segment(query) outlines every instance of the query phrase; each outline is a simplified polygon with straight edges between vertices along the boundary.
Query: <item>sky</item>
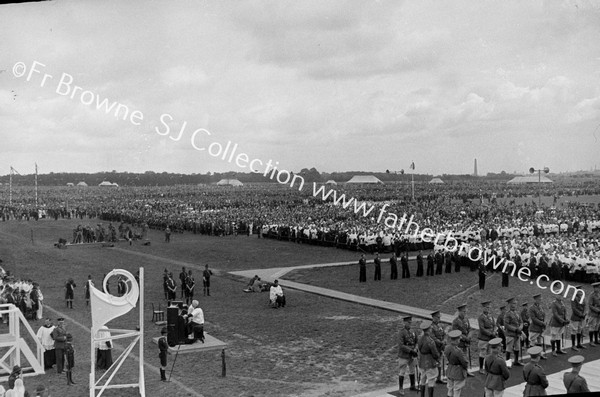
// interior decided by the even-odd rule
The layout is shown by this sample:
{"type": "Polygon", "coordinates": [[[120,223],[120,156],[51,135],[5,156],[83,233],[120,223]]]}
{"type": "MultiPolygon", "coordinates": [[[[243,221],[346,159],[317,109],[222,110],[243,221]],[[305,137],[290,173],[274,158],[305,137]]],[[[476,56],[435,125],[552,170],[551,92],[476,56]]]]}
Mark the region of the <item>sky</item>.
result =
{"type": "Polygon", "coordinates": [[[514,1],[261,1],[55,0],[48,2],[0,5],[0,175],[8,174],[11,165],[22,174],[32,173],[37,162],[39,172],[162,171],[187,173],[264,171],[269,160],[281,170],[297,171],[314,167],[321,172],[407,170],[414,160],[416,174],[473,173],[473,159],[477,157],[479,174],[490,172],[526,172],[531,167],[549,167],[551,172],[587,170],[600,165],[600,3],[588,0],[514,1]]]}

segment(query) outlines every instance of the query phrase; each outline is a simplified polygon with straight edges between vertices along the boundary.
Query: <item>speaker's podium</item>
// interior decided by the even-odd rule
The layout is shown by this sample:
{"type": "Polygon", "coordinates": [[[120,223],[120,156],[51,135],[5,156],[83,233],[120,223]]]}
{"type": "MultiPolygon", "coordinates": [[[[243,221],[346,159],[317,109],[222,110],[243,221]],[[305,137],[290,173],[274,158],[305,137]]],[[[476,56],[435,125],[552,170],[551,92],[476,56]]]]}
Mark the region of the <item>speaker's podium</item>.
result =
{"type": "MultiPolygon", "coordinates": [[[[185,318],[180,315],[180,307],[177,301],[172,301],[167,310],[167,332],[168,354],[174,354],[193,353],[220,349],[222,351],[221,355],[222,359],[222,376],[225,376],[225,349],[228,344],[208,334],[205,329],[204,335],[205,339],[203,344],[199,341],[188,345],[188,337],[185,318]]],[[[153,337],[153,342],[157,344],[159,337],[153,337]]]]}

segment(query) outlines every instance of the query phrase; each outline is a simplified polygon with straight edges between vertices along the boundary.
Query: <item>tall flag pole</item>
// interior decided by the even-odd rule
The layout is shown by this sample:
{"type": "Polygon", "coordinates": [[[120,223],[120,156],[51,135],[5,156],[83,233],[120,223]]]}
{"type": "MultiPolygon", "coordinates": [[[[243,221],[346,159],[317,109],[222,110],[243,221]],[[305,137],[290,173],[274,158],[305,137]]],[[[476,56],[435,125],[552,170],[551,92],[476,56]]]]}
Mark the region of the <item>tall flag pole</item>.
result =
{"type": "Polygon", "coordinates": [[[36,209],[37,211],[38,203],[38,167],[36,162],[35,165],[35,197],[36,209]]]}
{"type": "Polygon", "coordinates": [[[21,175],[18,171],[11,166],[10,167],[9,186],[9,205],[12,205],[12,178],[15,173],[19,175],[21,175]]]}
{"type": "Polygon", "coordinates": [[[411,177],[412,195],[412,200],[415,201],[414,188],[414,173],[415,165],[413,160],[410,167],[412,171],[411,173],[411,177]]]}

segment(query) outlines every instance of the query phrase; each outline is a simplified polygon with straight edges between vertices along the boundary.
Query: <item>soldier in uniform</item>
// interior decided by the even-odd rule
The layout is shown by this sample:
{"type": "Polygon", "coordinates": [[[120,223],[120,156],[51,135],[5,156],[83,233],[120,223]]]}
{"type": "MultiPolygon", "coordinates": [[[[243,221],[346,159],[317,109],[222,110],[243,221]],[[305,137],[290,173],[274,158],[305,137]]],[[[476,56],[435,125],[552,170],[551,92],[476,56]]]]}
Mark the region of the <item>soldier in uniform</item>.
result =
{"type": "Polygon", "coordinates": [[[551,337],[552,355],[556,356],[559,354],[567,354],[561,348],[561,336],[563,335],[565,328],[570,322],[566,319],[567,313],[566,307],[562,301],[562,295],[555,295],[555,302],[551,304],[552,316],[549,325],[550,325],[551,337]]]}
{"type": "Polygon", "coordinates": [[[542,347],[538,346],[534,346],[527,350],[532,360],[523,367],[523,377],[526,382],[525,388],[523,396],[525,397],[534,396],[546,396],[547,394],[545,390],[549,384],[543,369],[539,364],[540,356],[542,352],[542,347]]]}
{"type": "Polygon", "coordinates": [[[212,276],[212,272],[209,268],[208,264],[205,265],[205,269],[203,272],[203,294],[206,296],[210,296],[210,277],[212,276]]]}
{"type": "Polygon", "coordinates": [[[394,252],[392,256],[389,261],[390,261],[391,271],[391,276],[390,276],[392,280],[396,280],[398,277],[397,257],[396,253],[394,252]]]}
{"type": "Polygon", "coordinates": [[[534,346],[542,346],[542,353],[540,358],[544,360],[546,359],[545,352],[545,345],[544,340],[543,333],[546,327],[545,317],[545,313],[541,306],[541,294],[537,294],[533,296],[534,300],[534,304],[532,306],[529,310],[531,321],[529,330],[530,334],[530,343],[534,346]]]}
{"type": "Polygon", "coordinates": [[[64,326],[64,318],[57,318],[58,325],[54,329],[51,334],[52,339],[54,339],[55,360],[57,368],[57,373],[61,374],[63,371],[65,350],[65,346],[67,333],[64,326]]]}
{"type": "Polygon", "coordinates": [[[497,330],[498,337],[501,338],[502,342],[502,350],[506,352],[506,340],[504,323],[504,319],[506,312],[506,305],[504,305],[499,308],[500,312],[496,320],[497,330]]]}
{"type": "MultiPolygon", "coordinates": [[[[471,329],[470,324],[466,315],[466,303],[457,307],[458,311],[458,315],[453,321],[452,325],[452,329],[461,331],[461,335],[460,340],[458,346],[465,354],[469,353],[468,357],[470,357],[470,334],[471,329]]],[[[467,376],[475,376],[472,374],[467,372],[467,376]]]]}
{"type": "Polygon", "coordinates": [[[525,338],[524,343],[527,348],[532,347],[530,346],[529,335],[529,328],[531,321],[530,315],[529,312],[528,303],[526,302],[522,304],[522,309],[520,313],[521,320],[523,324],[523,333],[525,334],[525,338]]]}
{"type": "Polygon", "coordinates": [[[600,281],[592,284],[594,291],[589,299],[589,309],[590,317],[589,328],[590,346],[594,346],[599,344],[599,335],[598,335],[600,328],[600,281]]]}
{"type": "Polygon", "coordinates": [[[410,390],[417,390],[415,383],[415,372],[416,362],[415,358],[418,356],[416,348],[417,339],[415,332],[411,328],[412,316],[403,317],[404,327],[399,332],[399,394],[404,396],[404,390],[403,386],[405,375],[408,373],[410,381],[410,390]]]}
{"type": "Polygon", "coordinates": [[[492,301],[485,301],[481,303],[483,307],[483,313],[479,316],[478,321],[479,331],[478,340],[479,362],[479,374],[485,374],[484,369],[484,359],[489,353],[489,340],[496,338],[495,325],[494,319],[489,313],[489,306],[492,301]]]}
{"type": "Polygon", "coordinates": [[[431,330],[432,322],[428,320],[424,320],[419,327],[423,330],[423,334],[418,342],[419,362],[419,366],[421,373],[421,380],[420,384],[421,396],[433,397],[434,389],[437,377],[439,372],[438,368],[440,355],[435,342],[431,335],[431,330]]]}
{"type": "Polygon", "coordinates": [[[169,272],[167,282],[168,296],[168,300],[171,301],[176,300],[176,289],[177,287],[173,278],[173,274],[169,272]]]}
{"type": "MultiPolygon", "coordinates": [[[[445,344],[446,334],[440,323],[441,315],[440,310],[435,312],[431,313],[432,318],[431,335],[436,344],[436,346],[439,352],[443,353],[446,343],[445,344]]],[[[442,368],[444,368],[443,362],[440,362],[438,366],[438,378],[436,382],[440,384],[446,384],[447,382],[442,379],[442,368]]],[[[442,361],[445,359],[442,353],[442,361]]]]}
{"type": "Polygon", "coordinates": [[[500,357],[500,348],[502,341],[500,338],[494,338],[489,341],[489,345],[491,352],[484,360],[484,365],[486,377],[484,390],[485,392],[485,397],[502,397],[505,387],[505,382],[510,378],[510,373],[504,359],[500,357]]]}
{"type": "Polygon", "coordinates": [[[447,387],[448,391],[446,396],[453,397],[460,397],[462,389],[466,385],[466,381],[468,364],[462,349],[458,347],[462,334],[460,330],[453,330],[448,333],[450,340],[450,344],[445,348],[444,355],[448,361],[447,374],[448,380],[447,387]]]}
{"type": "MultiPolygon", "coordinates": [[[[585,301],[581,298],[583,297],[582,292],[584,291],[579,291],[574,299],[571,300],[571,306],[572,312],[570,320],[571,322],[570,324],[572,332],[571,331],[572,351],[578,351],[585,348],[581,343],[583,339],[583,325],[585,321],[586,313],[586,305],[585,301]],[[580,299],[582,301],[580,304],[580,299]]],[[[576,289],[581,289],[583,286],[577,286],[576,289]]]]}
{"type": "Polygon", "coordinates": [[[381,280],[381,261],[379,257],[379,253],[377,252],[375,253],[374,264],[374,280],[376,281],[381,280]]]}
{"type": "Polygon", "coordinates": [[[180,283],[182,287],[181,290],[181,299],[183,300],[185,292],[185,288],[183,288],[186,284],[187,272],[185,266],[183,266],[181,271],[179,275],[180,283]]]}
{"type": "Polygon", "coordinates": [[[166,334],[167,334],[167,327],[163,327],[161,330],[161,336],[158,341],[159,353],[160,365],[160,369],[161,381],[167,382],[166,374],[168,346],[166,334]]]}
{"type": "Polygon", "coordinates": [[[511,298],[506,301],[509,305],[509,310],[506,314],[504,320],[504,324],[506,331],[505,335],[506,337],[506,359],[510,360],[511,352],[514,353],[514,366],[522,366],[523,364],[519,362],[519,352],[521,348],[521,344],[520,344],[523,326],[520,315],[516,311],[516,305],[517,303],[515,298],[511,298]]]}
{"type": "Polygon", "coordinates": [[[361,254],[361,257],[359,261],[359,282],[366,282],[366,260],[364,254],[361,254]]]}
{"type": "Polygon", "coordinates": [[[438,251],[435,255],[436,268],[435,273],[437,275],[441,275],[442,273],[444,261],[444,257],[441,250],[438,250],[438,251]]]}
{"type": "Polygon", "coordinates": [[[563,378],[563,382],[568,394],[579,393],[589,393],[590,391],[588,387],[585,379],[579,373],[582,367],[584,357],[580,355],[572,356],[568,361],[572,366],[572,372],[568,372],[564,373],[563,378]]]}

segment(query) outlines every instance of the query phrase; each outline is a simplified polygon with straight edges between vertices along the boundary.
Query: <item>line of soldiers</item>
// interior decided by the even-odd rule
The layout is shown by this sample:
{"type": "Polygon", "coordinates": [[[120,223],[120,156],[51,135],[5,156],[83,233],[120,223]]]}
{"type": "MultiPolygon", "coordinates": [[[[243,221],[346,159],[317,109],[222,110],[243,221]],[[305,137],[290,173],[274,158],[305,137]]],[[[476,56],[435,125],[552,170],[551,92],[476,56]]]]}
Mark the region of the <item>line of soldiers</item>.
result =
{"type": "MultiPolygon", "coordinates": [[[[547,323],[545,312],[541,305],[541,294],[534,295],[534,304],[529,308],[524,303],[522,312],[517,314],[517,302],[515,298],[508,299],[509,311],[504,305],[496,322],[490,313],[491,300],[482,302],[483,313],[478,318],[479,330],[478,337],[479,373],[485,376],[485,396],[503,396],[505,383],[510,377],[509,366],[523,366],[523,374],[526,384],[524,396],[546,395],[545,390],[549,383],[539,361],[547,359],[544,332],[549,327],[553,357],[565,353],[561,347],[562,336],[567,326],[571,327],[572,351],[578,351],[587,348],[582,345],[584,324],[589,326],[590,347],[600,346],[598,339],[600,329],[600,282],[592,284],[595,290],[587,302],[580,302],[581,294],[572,301],[572,316],[567,320],[567,311],[560,295],[556,295],[556,299],[551,306],[552,316],[547,323]],[[522,350],[521,341],[529,348],[530,362],[524,365],[519,359],[522,350]]],[[[458,306],[458,315],[447,329],[441,328],[439,311],[431,313],[432,321],[424,320],[419,327],[424,333],[418,338],[416,332],[411,329],[412,316],[404,317],[404,326],[399,333],[399,394],[404,396],[404,381],[407,374],[410,380],[410,390],[420,391],[422,396],[433,396],[433,391],[436,383],[447,383],[448,396],[459,397],[468,377],[475,376],[467,370],[471,362],[470,345],[475,332],[471,328],[466,313],[467,304],[458,306]],[[442,373],[445,369],[447,381],[442,380],[442,373]]],[[[589,392],[585,379],[579,374],[584,358],[580,355],[569,358],[573,371],[564,375],[564,385],[568,393],[589,392]]]]}

